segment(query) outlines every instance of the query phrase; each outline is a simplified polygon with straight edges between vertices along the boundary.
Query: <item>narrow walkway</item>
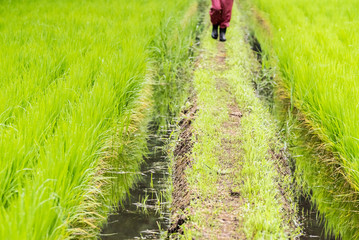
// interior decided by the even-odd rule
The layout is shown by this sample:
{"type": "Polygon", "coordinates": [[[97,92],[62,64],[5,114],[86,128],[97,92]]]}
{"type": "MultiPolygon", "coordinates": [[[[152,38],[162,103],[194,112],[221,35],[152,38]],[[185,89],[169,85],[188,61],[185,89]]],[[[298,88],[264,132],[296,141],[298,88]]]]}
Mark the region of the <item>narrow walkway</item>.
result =
{"type": "Polygon", "coordinates": [[[243,203],[241,199],[239,190],[240,184],[234,181],[236,172],[240,171],[241,166],[239,157],[240,155],[240,122],[242,115],[235,98],[231,91],[228,80],[225,76],[227,54],[226,53],[225,43],[218,43],[216,50],[212,52],[209,48],[203,52],[201,63],[196,72],[195,88],[196,87],[199,112],[194,124],[195,133],[197,137],[197,141],[194,146],[193,151],[194,165],[192,171],[188,176],[193,177],[190,180],[193,194],[198,196],[191,203],[192,205],[193,215],[202,219],[192,226],[196,231],[200,232],[200,238],[207,239],[240,239],[244,237],[243,234],[237,233],[240,228],[240,210],[243,203]]]}
{"type": "Polygon", "coordinates": [[[194,78],[194,87],[196,94],[196,105],[198,110],[191,128],[193,146],[190,155],[191,162],[185,172],[191,200],[186,209],[182,208],[181,213],[187,216],[186,221],[181,227],[184,239],[282,239],[295,238],[294,228],[292,223],[293,209],[290,193],[286,193],[282,190],[290,185],[290,176],[285,177],[277,172],[286,172],[287,167],[278,154],[281,150],[281,146],[275,136],[275,127],[269,114],[255,95],[251,82],[254,75],[252,70],[257,66],[248,44],[244,40],[244,34],[238,11],[235,7],[233,21],[228,33],[228,42],[223,43],[210,39],[209,26],[203,35],[202,48],[194,78]]]}

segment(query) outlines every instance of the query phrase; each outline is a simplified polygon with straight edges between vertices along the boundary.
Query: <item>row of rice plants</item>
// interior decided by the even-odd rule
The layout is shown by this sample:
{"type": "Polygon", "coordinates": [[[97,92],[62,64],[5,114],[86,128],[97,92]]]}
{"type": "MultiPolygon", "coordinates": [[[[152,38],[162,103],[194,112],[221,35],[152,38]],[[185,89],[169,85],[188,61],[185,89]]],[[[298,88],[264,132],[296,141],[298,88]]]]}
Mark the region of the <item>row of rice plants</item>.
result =
{"type": "Polygon", "coordinates": [[[175,18],[170,18],[166,21],[162,22],[160,27],[165,30],[159,33],[151,47],[151,56],[154,60],[154,66],[157,70],[155,73],[153,87],[154,93],[153,97],[154,101],[154,109],[152,118],[155,129],[166,131],[168,127],[173,126],[175,119],[178,115],[184,103],[187,99],[193,70],[193,65],[194,55],[196,48],[199,43],[197,36],[201,31],[201,15],[199,15],[204,6],[204,0],[195,0],[190,6],[180,22],[175,18]]]}
{"type": "MultiPolygon", "coordinates": [[[[88,0],[81,1],[59,0],[50,1],[40,0],[2,1],[0,5],[0,196],[0,239],[55,239],[96,237],[100,223],[106,219],[106,214],[114,203],[124,196],[134,180],[136,175],[126,173],[137,172],[145,146],[146,110],[150,109],[152,89],[151,78],[156,66],[151,62],[154,43],[159,40],[158,35],[168,30],[163,24],[173,18],[171,29],[181,29],[184,36],[170,39],[178,42],[191,35],[192,25],[181,20],[193,1],[189,0],[181,1],[137,0],[123,1],[110,0],[106,1],[88,0]],[[111,185],[115,180],[117,185],[111,185]]],[[[187,39],[181,47],[192,44],[187,39]]],[[[166,49],[159,49],[167,53],[166,49]]]]}
{"type": "Polygon", "coordinates": [[[356,2],[347,0],[343,1],[331,0],[326,1],[292,0],[284,1],[248,0],[247,3],[253,24],[253,28],[265,54],[269,55],[269,62],[263,63],[278,67],[280,78],[278,88],[283,87],[290,100],[291,106],[299,110],[304,117],[302,123],[315,134],[306,139],[316,137],[322,142],[315,145],[309,145],[310,149],[302,149],[316,154],[297,158],[297,167],[300,172],[308,191],[312,193],[313,198],[319,209],[326,217],[327,230],[333,229],[336,234],[341,234],[344,239],[359,239],[358,217],[359,163],[359,130],[357,126],[359,119],[359,111],[358,104],[359,70],[356,66],[359,55],[359,18],[358,14],[359,6],[356,2]],[[318,154],[318,148],[322,152],[330,152],[335,154],[318,154]]]}

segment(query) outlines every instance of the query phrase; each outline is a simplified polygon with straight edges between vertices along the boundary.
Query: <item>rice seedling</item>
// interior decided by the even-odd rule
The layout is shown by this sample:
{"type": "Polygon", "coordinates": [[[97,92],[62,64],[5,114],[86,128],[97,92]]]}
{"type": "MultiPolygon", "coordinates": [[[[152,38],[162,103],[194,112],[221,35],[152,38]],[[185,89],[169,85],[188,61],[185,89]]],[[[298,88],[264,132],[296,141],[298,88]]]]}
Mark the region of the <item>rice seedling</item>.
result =
{"type": "MultiPolygon", "coordinates": [[[[15,1],[1,1],[0,9],[0,154],[0,239],[44,239],[95,238],[112,205],[125,195],[137,175],[124,173],[137,173],[146,147],[146,130],[152,99],[151,81],[155,72],[158,68],[154,62],[151,49],[160,41],[167,44],[181,43],[184,49],[190,43],[191,22],[181,24],[182,17],[193,1],[187,0],[181,2],[152,0],[120,1],[111,0],[103,2],[94,0],[70,1],[19,0],[15,1]],[[169,31],[167,40],[157,37],[166,31],[168,21],[172,24],[171,29],[182,29],[185,34],[181,36],[169,31]]],[[[185,59],[183,49],[177,49],[178,65],[185,59]]],[[[166,58],[170,52],[165,45],[157,47],[166,58]]],[[[170,82],[175,77],[170,69],[166,78],[170,82]]],[[[171,61],[162,64],[167,68],[171,61]]]]}
{"type": "Polygon", "coordinates": [[[298,145],[295,152],[301,155],[297,160],[297,167],[307,192],[311,192],[320,212],[326,216],[327,231],[334,230],[336,235],[340,234],[343,239],[359,239],[358,218],[358,204],[359,176],[358,172],[359,146],[359,132],[357,125],[359,118],[359,111],[357,106],[359,99],[357,92],[359,71],[356,66],[359,54],[358,47],[359,38],[358,29],[359,18],[357,13],[359,5],[354,1],[343,1],[329,0],[324,3],[319,1],[297,0],[281,1],[249,0],[245,3],[249,8],[252,21],[252,26],[265,54],[269,56],[263,64],[269,64],[276,67],[280,73],[279,86],[284,88],[285,95],[289,98],[291,106],[290,110],[299,109],[301,117],[302,125],[294,125],[294,143],[298,145]],[[326,154],[318,156],[320,152],[326,154]],[[306,131],[302,130],[304,124],[306,131]]]}

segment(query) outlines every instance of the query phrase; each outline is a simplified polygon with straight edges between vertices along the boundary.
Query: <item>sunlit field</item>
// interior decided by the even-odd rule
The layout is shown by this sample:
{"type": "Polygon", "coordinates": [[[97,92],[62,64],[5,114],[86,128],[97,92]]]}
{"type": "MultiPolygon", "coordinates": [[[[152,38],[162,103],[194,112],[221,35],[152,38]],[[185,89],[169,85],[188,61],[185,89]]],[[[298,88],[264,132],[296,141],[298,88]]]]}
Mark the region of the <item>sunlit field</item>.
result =
{"type": "MultiPolygon", "coordinates": [[[[238,164],[232,183],[237,189],[230,192],[229,202],[237,201],[238,218],[233,218],[233,236],[264,236],[282,238],[306,235],[306,219],[299,214],[301,196],[308,196],[319,213],[317,224],[323,220],[326,234],[333,233],[343,239],[359,239],[359,67],[359,5],[356,1],[262,0],[239,0],[235,5],[227,43],[215,41],[210,37],[209,0],[104,0],[5,0],[0,2],[0,240],[47,239],[99,239],[109,215],[122,205],[145,172],[150,180],[150,188],[154,190],[151,170],[141,171],[141,165],[152,150],[147,149],[148,140],[155,135],[161,142],[153,151],[165,150],[163,155],[173,155],[169,147],[181,141],[181,119],[191,104],[195,110],[189,121],[194,123],[185,154],[192,162],[183,166],[183,174],[170,169],[177,159],[170,163],[165,185],[166,199],[160,196],[155,204],[171,204],[173,181],[178,173],[196,188],[215,190],[217,182],[198,177],[203,172],[214,181],[224,176],[216,167],[226,157],[217,151],[218,164],[206,161],[199,165],[196,146],[203,146],[203,153],[211,157],[219,146],[229,146],[233,151],[233,165],[238,164]],[[231,116],[240,117],[232,123],[238,128],[232,137],[238,142],[222,142],[227,136],[205,140],[212,133],[219,134],[231,116]],[[233,114],[223,108],[232,99],[240,114],[233,114]],[[221,90],[216,84],[228,81],[233,92],[221,90]],[[213,121],[200,121],[212,111],[213,121]],[[217,110],[223,114],[223,121],[218,121],[217,110]],[[277,119],[276,123],[266,124],[272,117],[277,119]],[[256,59],[250,49],[259,51],[256,59]],[[259,210],[266,212],[258,218],[259,210]],[[197,131],[204,135],[198,139],[197,131]],[[248,165],[251,174],[244,168],[248,165]]],[[[162,218],[169,222],[180,223],[172,216],[187,214],[183,212],[173,213],[173,204],[162,218]]],[[[188,212],[184,226],[196,227],[197,219],[188,212]]],[[[147,195],[135,205],[145,215],[147,195]]],[[[186,201],[191,205],[199,199],[190,193],[186,201]]],[[[220,201],[212,213],[218,213],[226,204],[220,201]]],[[[217,196],[229,194],[223,189],[217,196]]],[[[201,213],[204,204],[196,206],[201,213]]],[[[205,196],[203,204],[213,196],[205,196]]],[[[166,229],[160,229],[161,234],[167,234],[166,229]]]]}
{"type": "MultiPolygon", "coordinates": [[[[160,64],[156,62],[167,53],[165,37],[171,40],[172,45],[189,47],[191,34],[189,26],[192,15],[188,15],[186,21],[182,21],[191,4],[190,0],[181,1],[139,0],[77,1],[63,0],[47,1],[43,0],[25,1],[1,1],[0,6],[0,211],[0,239],[54,239],[95,237],[111,206],[125,194],[133,179],[118,175],[122,172],[136,172],[142,157],[142,151],[145,147],[145,139],[129,139],[128,135],[138,130],[139,126],[147,121],[145,113],[151,107],[153,78],[160,64]],[[116,178],[118,184],[111,191],[111,183],[116,178]],[[156,44],[156,39],[162,38],[163,45],[156,44]]],[[[174,58],[183,53],[179,50],[174,58]]]]}

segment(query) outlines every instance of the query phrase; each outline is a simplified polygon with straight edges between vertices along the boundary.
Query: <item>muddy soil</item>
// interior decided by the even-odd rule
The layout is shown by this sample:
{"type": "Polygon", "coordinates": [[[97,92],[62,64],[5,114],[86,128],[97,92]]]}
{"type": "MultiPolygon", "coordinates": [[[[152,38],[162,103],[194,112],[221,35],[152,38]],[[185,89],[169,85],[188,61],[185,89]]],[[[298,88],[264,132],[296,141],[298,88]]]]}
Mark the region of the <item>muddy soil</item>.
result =
{"type": "Polygon", "coordinates": [[[197,108],[195,97],[191,97],[189,101],[193,105],[188,109],[184,110],[182,113],[182,118],[179,123],[180,132],[176,146],[174,152],[174,157],[175,161],[173,169],[173,180],[172,207],[171,227],[168,230],[168,234],[178,233],[181,234],[182,232],[180,226],[184,224],[187,219],[185,214],[185,210],[190,204],[191,199],[191,195],[186,178],[185,172],[187,168],[191,168],[191,156],[193,144],[192,135],[192,131],[193,129],[192,124],[195,118],[196,113],[198,109],[197,108]]]}

